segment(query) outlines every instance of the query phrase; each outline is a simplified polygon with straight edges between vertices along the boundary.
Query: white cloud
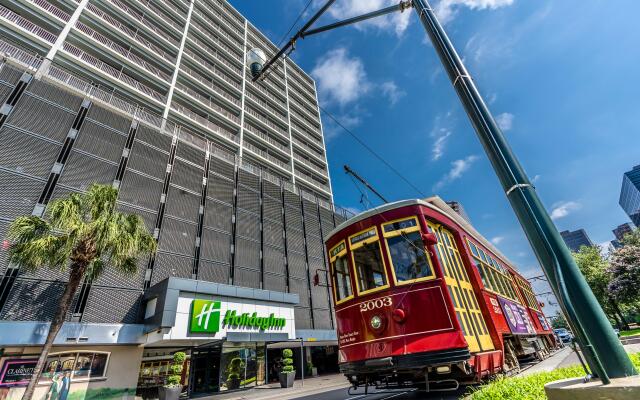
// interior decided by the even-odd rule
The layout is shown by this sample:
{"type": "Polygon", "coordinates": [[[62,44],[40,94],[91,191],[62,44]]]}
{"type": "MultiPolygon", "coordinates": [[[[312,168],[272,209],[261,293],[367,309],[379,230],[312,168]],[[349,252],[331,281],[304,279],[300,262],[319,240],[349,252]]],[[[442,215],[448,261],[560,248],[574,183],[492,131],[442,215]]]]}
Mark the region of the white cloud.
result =
{"type": "Polygon", "coordinates": [[[456,160],[451,163],[451,168],[447,174],[446,174],[434,185],[433,190],[436,191],[440,189],[449,183],[460,178],[464,172],[468,170],[471,166],[479,157],[475,155],[470,155],[463,159],[456,160]]]}
{"type": "Polygon", "coordinates": [[[502,131],[508,131],[512,129],[514,119],[514,115],[510,113],[506,112],[505,113],[499,114],[496,118],[496,122],[502,131]]]}
{"type": "Polygon", "coordinates": [[[504,239],[504,237],[502,236],[497,236],[493,238],[492,237],[491,242],[495,245],[499,245],[504,239]]]}
{"type": "Polygon", "coordinates": [[[552,207],[551,215],[551,219],[556,220],[565,217],[571,213],[581,208],[581,204],[577,202],[573,201],[567,201],[565,202],[561,202],[555,203],[552,207]]]}
{"type": "Polygon", "coordinates": [[[536,174],[531,180],[532,183],[537,183],[541,177],[541,175],[540,174],[536,174]]]}
{"type": "Polygon", "coordinates": [[[430,137],[434,139],[432,147],[432,160],[435,161],[439,160],[444,155],[447,139],[452,133],[452,124],[453,122],[451,118],[452,112],[450,111],[443,115],[441,114],[436,116],[430,136],[430,137]]]}
{"type": "Polygon", "coordinates": [[[327,102],[337,102],[341,107],[356,100],[368,91],[370,87],[362,61],[358,58],[349,56],[347,49],[343,48],[338,48],[328,52],[325,56],[321,57],[310,74],[317,80],[320,94],[327,102]]]}
{"type": "Polygon", "coordinates": [[[444,24],[454,19],[460,6],[465,6],[471,9],[483,10],[486,9],[495,9],[513,4],[514,0],[441,0],[435,7],[435,11],[441,23],[444,24]]]}
{"type": "Polygon", "coordinates": [[[441,158],[444,153],[445,144],[447,139],[452,133],[449,129],[441,128],[439,131],[440,134],[434,142],[432,149],[432,160],[436,161],[441,158]]]}
{"type": "MultiPolygon", "coordinates": [[[[376,11],[389,6],[398,4],[398,0],[342,0],[333,4],[328,10],[328,14],[337,19],[341,20],[361,15],[369,12],[376,11]]],[[[355,28],[361,30],[372,28],[384,31],[389,31],[394,32],[397,36],[401,36],[408,27],[412,15],[412,10],[406,10],[403,12],[395,12],[381,17],[377,17],[366,21],[360,22],[354,25],[355,28]]],[[[326,0],[317,1],[318,4],[324,4],[326,0]]]]}
{"type": "Polygon", "coordinates": [[[398,88],[398,87],[394,81],[383,82],[380,86],[383,94],[388,97],[390,101],[392,106],[396,104],[399,100],[401,98],[406,95],[406,92],[398,88]]]}

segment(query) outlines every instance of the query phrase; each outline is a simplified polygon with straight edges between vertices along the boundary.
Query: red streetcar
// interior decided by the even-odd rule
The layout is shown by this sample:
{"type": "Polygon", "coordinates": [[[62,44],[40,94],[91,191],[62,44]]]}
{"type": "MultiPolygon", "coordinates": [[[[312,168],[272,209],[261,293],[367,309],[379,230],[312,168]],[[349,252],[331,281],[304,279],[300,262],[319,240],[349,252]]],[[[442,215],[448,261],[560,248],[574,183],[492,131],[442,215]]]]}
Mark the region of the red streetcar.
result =
{"type": "Polygon", "coordinates": [[[437,196],[424,200],[408,200],[387,204],[363,213],[341,224],[327,236],[326,247],[329,258],[338,336],[340,369],[354,386],[398,387],[417,386],[432,390],[455,390],[462,383],[474,383],[500,372],[518,370],[521,358],[545,359],[555,344],[551,329],[529,284],[494,246],[476,231],[469,223],[437,196]]]}

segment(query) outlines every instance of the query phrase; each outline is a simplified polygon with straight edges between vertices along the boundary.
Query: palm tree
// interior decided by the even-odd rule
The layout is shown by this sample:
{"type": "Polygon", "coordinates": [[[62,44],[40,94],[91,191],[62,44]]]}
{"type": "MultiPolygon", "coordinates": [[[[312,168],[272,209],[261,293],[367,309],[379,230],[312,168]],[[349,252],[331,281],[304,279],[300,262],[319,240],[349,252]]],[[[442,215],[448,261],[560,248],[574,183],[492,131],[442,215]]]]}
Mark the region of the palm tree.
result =
{"type": "Polygon", "coordinates": [[[131,214],[127,215],[116,211],[117,190],[109,186],[93,184],[85,194],[72,194],[67,197],[51,202],[48,208],[46,220],[36,216],[25,216],[17,218],[9,227],[8,238],[11,243],[9,250],[10,261],[18,265],[25,270],[32,271],[46,266],[52,269],[64,270],[69,269],[69,279],[54,316],[45,342],[32,376],[23,396],[23,400],[30,400],[55,338],[62,326],[77,288],[85,277],[91,280],[97,278],[107,265],[132,276],[137,270],[137,257],[155,252],[156,243],[139,216],[131,214]]]}

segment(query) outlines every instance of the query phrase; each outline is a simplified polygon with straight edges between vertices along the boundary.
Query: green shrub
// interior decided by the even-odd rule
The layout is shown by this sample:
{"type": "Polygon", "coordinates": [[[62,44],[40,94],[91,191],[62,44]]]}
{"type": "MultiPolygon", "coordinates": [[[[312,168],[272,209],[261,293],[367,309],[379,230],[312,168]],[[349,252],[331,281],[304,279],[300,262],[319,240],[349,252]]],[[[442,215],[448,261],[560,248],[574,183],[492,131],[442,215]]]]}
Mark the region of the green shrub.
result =
{"type": "MultiPolygon", "coordinates": [[[[524,400],[543,400],[547,399],[544,390],[544,385],[550,382],[562,379],[572,378],[584,376],[584,371],[580,365],[576,365],[568,367],[557,369],[553,371],[537,373],[522,377],[514,377],[510,378],[500,377],[494,379],[485,385],[472,389],[467,399],[472,400],[509,400],[513,399],[524,400]]],[[[629,355],[636,368],[640,368],[640,353],[629,355]]]]}
{"type": "Polygon", "coordinates": [[[181,376],[184,362],[186,358],[186,354],[183,352],[176,352],[173,356],[172,364],[169,367],[169,374],[167,377],[165,386],[172,387],[181,385],[181,376]]]}
{"type": "Polygon", "coordinates": [[[281,372],[286,373],[290,373],[295,371],[295,368],[293,366],[293,359],[291,358],[293,355],[293,351],[290,349],[284,349],[282,352],[283,359],[282,360],[283,368],[282,366],[281,372]]]}
{"type": "Polygon", "coordinates": [[[243,370],[245,365],[242,359],[238,357],[231,359],[227,368],[227,379],[230,380],[235,379],[239,379],[241,370],[243,370]]]}

